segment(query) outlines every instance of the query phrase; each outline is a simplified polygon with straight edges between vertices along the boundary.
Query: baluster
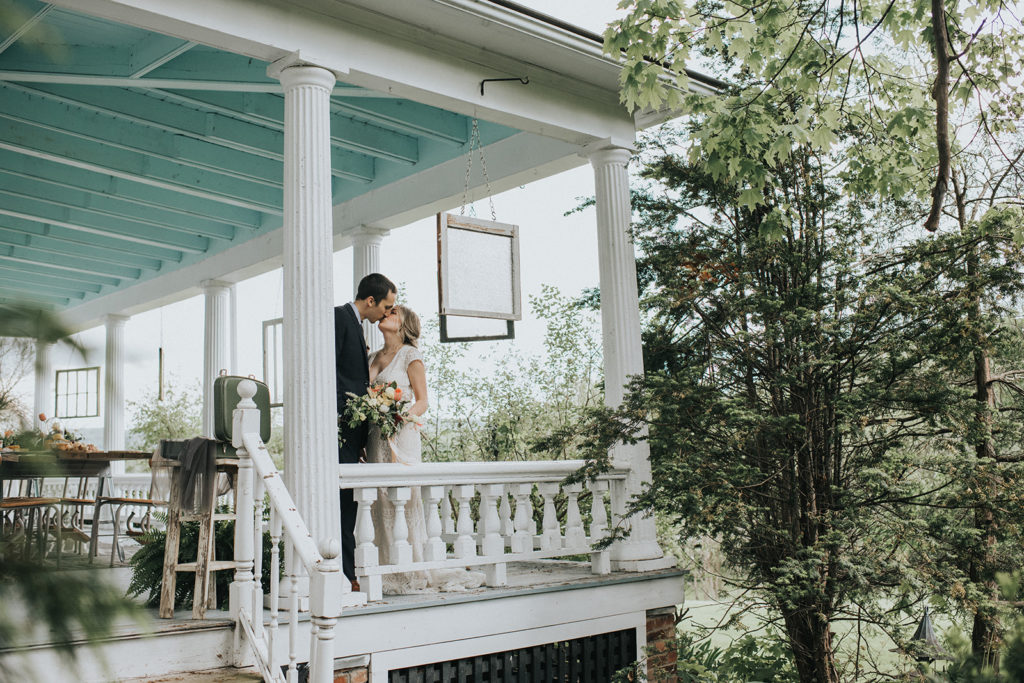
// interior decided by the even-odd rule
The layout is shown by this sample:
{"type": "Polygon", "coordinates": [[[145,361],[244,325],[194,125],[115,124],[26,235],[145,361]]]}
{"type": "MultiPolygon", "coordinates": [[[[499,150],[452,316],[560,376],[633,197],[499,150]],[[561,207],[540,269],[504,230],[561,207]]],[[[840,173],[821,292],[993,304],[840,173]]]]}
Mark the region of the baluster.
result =
{"type": "MultiPolygon", "coordinates": [[[[592,495],[590,535],[590,542],[592,546],[606,537],[608,529],[608,520],[605,505],[605,493],[609,487],[607,480],[594,480],[589,485],[592,495]]],[[[610,574],[611,569],[609,548],[604,550],[591,552],[592,573],[602,575],[610,574]]]]}
{"type": "Polygon", "coordinates": [[[510,502],[510,490],[508,486],[504,486],[500,497],[499,510],[499,515],[501,524],[500,529],[500,533],[503,537],[506,545],[509,545],[515,530],[512,514],[512,510],[510,502]]]}
{"type": "Polygon", "coordinates": [[[567,506],[565,540],[565,549],[570,548],[584,550],[586,546],[586,538],[579,506],[578,498],[583,489],[582,483],[567,484],[563,489],[567,497],[567,506]]]}
{"type": "Polygon", "coordinates": [[[470,502],[474,494],[474,485],[458,485],[454,486],[455,497],[458,502],[458,519],[456,529],[457,536],[454,546],[454,557],[459,558],[468,558],[476,556],[476,543],[473,536],[474,532],[473,523],[471,516],[470,502]]]}
{"type": "Polygon", "coordinates": [[[532,505],[531,496],[533,484],[515,484],[510,487],[516,500],[516,504],[514,520],[514,533],[511,546],[512,552],[517,554],[533,552],[534,547],[531,527],[532,519],[532,505]]]}
{"type": "Polygon", "coordinates": [[[393,540],[391,550],[391,556],[393,564],[398,565],[412,564],[412,547],[408,541],[409,531],[404,508],[411,497],[411,489],[407,487],[390,487],[388,491],[389,497],[395,507],[395,517],[393,531],[393,540]]]}
{"type": "Polygon", "coordinates": [[[428,537],[424,549],[424,561],[440,561],[446,558],[446,546],[441,537],[442,529],[441,519],[438,512],[438,505],[442,498],[446,498],[444,486],[424,486],[421,490],[425,503],[425,515],[426,529],[428,537]]]}
{"type": "Polygon", "coordinates": [[[561,549],[561,535],[554,504],[554,498],[559,489],[559,484],[555,482],[544,482],[538,484],[538,490],[544,499],[542,520],[543,528],[540,545],[542,550],[556,550],[561,549]]]}
{"type": "Polygon", "coordinates": [[[375,534],[372,515],[372,504],[377,498],[378,493],[375,487],[357,489],[353,491],[354,500],[358,503],[357,519],[355,527],[356,543],[354,562],[361,589],[366,592],[368,601],[382,600],[382,578],[380,574],[368,574],[360,571],[361,569],[378,567],[379,561],[379,552],[375,544],[375,534]]]}
{"type": "MultiPolygon", "coordinates": [[[[501,523],[497,507],[498,500],[503,494],[504,486],[500,484],[486,484],[480,486],[480,530],[482,538],[481,547],[481,553],[484,557],[493,558],[499,558],[504,555],[504,541],[500,533],[501,523]]],[[[507,584],[506,563],[498,562],[494,564],[486,566],[486,583],[490,586],[499,586],[507,584]]]]}
{"type": "Polygon", "coordinates": [[[454,537],[456,532],[453,511],[450,498],[451,486],[445,486],[441,502],[441,515],[443,527],[443,533],[446,537],[450,538],[454,537]]]}
{"type": "MultiPolygon", "coordinates": [[[[251,612],[253,616],[253,628],[255,634],[262,634],[264,630],[263,621],[263,601],[262,572],[263,550],[263,516],[264,484],[262,476],[255,476],[254,481],[253,514],[254,566],[254,588],[252,598],[251,612]]],[[[211,600],[216,595],[215,585],[211,591],[211,600]]]]}
{"type": "Polygon", "coordinates": [[[274,655],[274,646],[279,627],[278,617],[279,613],[280,577],[280,540],[282,529],[281,519],[275,508],[271,507],[270,516],[271,549],[270,564],[270,620],[268,638],[268,656],[271,670],[276,670],[276,661],[274,655]]]}
{"type": "Polygon", "coordinates": [[[299,598],[298,594],[299,586],[299,577],[298,566],[300,562],[296,553],[290,541],[286,542],[287,572],[289,579],[289,661],[287,675],[288,683],[298,683],[297,658],[298,628],[299,598]]]}

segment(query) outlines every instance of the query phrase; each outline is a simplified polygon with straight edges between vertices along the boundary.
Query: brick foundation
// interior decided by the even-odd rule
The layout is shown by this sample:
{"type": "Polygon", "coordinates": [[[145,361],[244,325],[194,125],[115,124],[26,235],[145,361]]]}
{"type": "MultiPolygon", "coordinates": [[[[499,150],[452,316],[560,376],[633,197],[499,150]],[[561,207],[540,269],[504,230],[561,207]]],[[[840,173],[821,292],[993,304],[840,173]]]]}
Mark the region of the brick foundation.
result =
{"type": "Polygon", "coordinates": [[[368,679],[368,668],[364,666],[360,666],[342,671],[335,671],[333,683],[367,683],[368,679]]]}
{"type": "Polygon", "coordinates": [[[647,661],[647,675],[650,683],[676,683],[678,679],[677,665],[676,626],[674,607],[666,607],[646,611],[647,661]]]}

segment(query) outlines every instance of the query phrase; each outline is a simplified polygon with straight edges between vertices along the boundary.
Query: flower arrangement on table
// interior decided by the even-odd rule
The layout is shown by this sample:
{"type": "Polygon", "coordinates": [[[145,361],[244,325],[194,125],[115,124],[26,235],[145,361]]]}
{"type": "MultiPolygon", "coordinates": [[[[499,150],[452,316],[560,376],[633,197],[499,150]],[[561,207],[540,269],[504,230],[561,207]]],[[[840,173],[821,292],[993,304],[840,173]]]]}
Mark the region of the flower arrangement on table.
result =
{"type": "MultiPolygon", "coordinates": [[[[348,391],[349,400],[344,411],[339,417],[339,427],[346,424],[351,429],[355,429],[365,422],[373,425],[377,425],[383,438],[389,441],[406,424],[422,425],[421,418],[408,413],[412,402],[403,398],[403,393],[396,382],[372,384],[366,394],[358,395],[348,391]]],[[[339,432],[339,442],[341,437],[339,432]]]]}
{"type": "Polygon", "coordinates": [[[28,429],[17,432],[9,429],[4,432],[0,444],[4,449],[18,451],[55,451],[79,453],[98,452],[98,448],[92,444],[83,443],[81,436],[63,428],[57,421],[48,422],[45,413],[39,413],[38,418],[41,425],[35,429],[28,429]]]}

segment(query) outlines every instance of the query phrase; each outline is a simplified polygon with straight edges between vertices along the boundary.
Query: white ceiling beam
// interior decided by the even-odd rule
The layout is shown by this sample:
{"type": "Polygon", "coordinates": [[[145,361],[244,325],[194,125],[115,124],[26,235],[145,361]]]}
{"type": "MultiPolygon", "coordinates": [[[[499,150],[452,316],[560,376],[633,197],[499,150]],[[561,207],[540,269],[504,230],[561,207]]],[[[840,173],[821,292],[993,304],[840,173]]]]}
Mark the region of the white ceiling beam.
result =
{"type": "Polygon", "coordinates": [[[198,44],[192,41],[185,41],[179,45],[136,69],[130,76],[131,79],[138,79],[146,74],[178,57],[198,44]]]}
{"type": "MultiPolygon", "coordinates": [[[[0,42],[0,53],[5,51],[41,20],[53,9],[53,5],[45,5],[25,21],[16,29],[2,42],[0,42]]],[[[7,16],[13,16],[11,13],[7,16]]]]}

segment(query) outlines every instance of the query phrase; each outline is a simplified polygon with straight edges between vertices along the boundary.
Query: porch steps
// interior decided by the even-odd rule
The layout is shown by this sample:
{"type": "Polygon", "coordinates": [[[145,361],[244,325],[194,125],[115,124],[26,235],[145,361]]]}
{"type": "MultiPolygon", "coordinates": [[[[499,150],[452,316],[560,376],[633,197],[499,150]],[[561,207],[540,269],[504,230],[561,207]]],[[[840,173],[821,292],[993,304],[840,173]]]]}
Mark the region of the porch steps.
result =
{"type": "Polygon", "coordinates": [[[251,681],[263,681],[256,667],[240,669],[229,667],[169,675],[156,678],[149,677],[141,678],[121,679],[119,683],[241,683],[251,681]]]}

